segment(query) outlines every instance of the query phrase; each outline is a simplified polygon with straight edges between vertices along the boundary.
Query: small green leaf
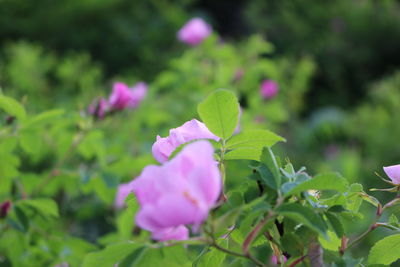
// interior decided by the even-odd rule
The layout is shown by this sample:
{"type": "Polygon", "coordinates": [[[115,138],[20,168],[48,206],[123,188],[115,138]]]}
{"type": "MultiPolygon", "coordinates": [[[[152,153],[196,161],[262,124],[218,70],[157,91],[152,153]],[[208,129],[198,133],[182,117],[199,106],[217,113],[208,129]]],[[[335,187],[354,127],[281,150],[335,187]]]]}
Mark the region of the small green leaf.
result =
{"type": "Polygon", "coordinates": [[[261,162],[265,164],[268,168],[272,175],[275,180],[276,187],[277,189],[280,188],[281,184],[281,175],[279,169],[280,167],[276,158],[275,157],[275,156],[271,149],[267,147],[264,147],[262,151],[261,160],[261,162]]]}
{"type": "Polygon", "coordinates": [[[27,232],[29,228],[29,220],[25,213],[23,209],[18,206],[15,206],[13,210],[14,210],[14,214],[13,214],[7,218],[7,222],[13,227],[18,230],[22,232],[27,232]]]}
{"type": "Polygon", "coordinates": [[[307,207],[301,205],[297,203],[291,203],[287,204],[283,204],[275,210],[281,215],[285,216],[293,220],[303,224],[313,230],[321,234],[325,234],[327,227],[325,223],[320,216],[311,209],[307,207]]]}
{"type": "Polygon", "coordinates": [[[391,224],[398,225],[399,223],[398,219],[395,214],[391,214],[389,218],[389,223],[391,224]]]}
{"type": "Polygon", "coordinates": [[[280,141],[286,141],[284,138],[270,131],[266,130],[251,130],[247,131],[244,131],[230,138],[226,143],[227,149],[244,148],[252,148],[261,150],[265,147],[271,147],[276,143],[280,141]]]}
{"type": "Polygon", "coordinates": [[[389,265],[399,259],[400,259],[400,234],[397,234],[386,237],[375,244],[370,251],[368,259],[368,264],[380,264],[389,265]]]}
{"type": "Polygon", "coordinates": [[[321,236],[318,237],[319,241],[323,248],[333,251],[338,251],[339,248],[341,244],[341,239],[336,236],[334,232],[330,231],[328,231],[327,234],[327,238],[325,238],[321,236]]]}
{"type": "Polygon", "coordinates": [[[114,266],[118,263],[124,260],[128,255],[141,248],[142,248],[142,245],[134,243],[120,243],[109,246],[102,250],[98,252],[89,253],[84,259],[82,266],[85,267],[94,267],[92,266],[101,267],[107,267],[114,266]]]}
{"type": "Polygon", "coordinates": [[[0,109],[2,109],[8,114],[12,116],[14,116],[20,120],[24,120],[26,116],[26,113],[24,108],[19,102],[12,98],[2,95],[0,95],[0,109]]]}
{"type": "Polygon", "coordinates": [[[29,207],[35,210],[40,214],[45,217],[59,217],[58,207],[55,201],[51,199],[44,198],[42,199],[27,199],[19,201],[18,204],[21,205],[29,207]]]}
{"type": "Polygon", "coordinates": [[[237,99],[235,95],[231,92],[227,90],[221,89],[216,91],[207,97],[203,102],[198,105],[198,112],[202,120],[206,125],[208,129],[216,135],[226,140],[232,135],[238,123],[239,111],[239,104],[237,99]]]}
{"type": "Polygon", "coordinates": [[[302,183],[298,185],[284,195],[287,196],[295,194],[309,190],[334,190],[340,192],[346,191],[348,184],[346,179],[336,173],[328,173],[322,174],[317,175],[313,178],[302,183]]]}

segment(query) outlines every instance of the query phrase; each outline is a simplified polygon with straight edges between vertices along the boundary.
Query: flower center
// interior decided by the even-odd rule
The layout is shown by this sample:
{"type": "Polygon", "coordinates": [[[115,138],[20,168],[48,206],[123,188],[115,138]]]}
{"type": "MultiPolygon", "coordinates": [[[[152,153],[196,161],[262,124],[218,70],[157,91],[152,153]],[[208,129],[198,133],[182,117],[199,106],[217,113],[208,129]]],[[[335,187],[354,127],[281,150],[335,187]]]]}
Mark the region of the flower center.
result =
{"type": "Polygon", "coordinates": [[[196,206],[199,206],[198,200],[191,196],[189,192],[188,191],[184,191],[183,193],[184,197],[190,201],[190,202],[196,206]]]}

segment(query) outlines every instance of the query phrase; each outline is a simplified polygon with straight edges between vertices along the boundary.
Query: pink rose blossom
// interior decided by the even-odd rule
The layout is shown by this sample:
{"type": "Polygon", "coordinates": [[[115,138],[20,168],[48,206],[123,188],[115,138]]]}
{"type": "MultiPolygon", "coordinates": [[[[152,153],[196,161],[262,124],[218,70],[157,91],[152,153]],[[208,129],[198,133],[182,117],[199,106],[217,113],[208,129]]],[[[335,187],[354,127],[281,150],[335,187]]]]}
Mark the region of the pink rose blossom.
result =
{"type": "Polygon", "coordinates": [[[125,200],[132,191],[132,186],[131,188],[132,181],[129,183],[122,184],[118,186],[117,193],[115,201],[114,206],[119,209],[124,207],[125,205],[125,200]]]}
{"type": "Polygon", "coordinates": [[[109,107],[109,104],[107,100],[103,98],[96,100],[88,107],[88,110],[89,114],[90,114],[96,118],[103,119],[109,107]]]}
{"type": "Polygon", "coordinates": [[[392,181],[395,184],[400,184],[400,163],[399,165],[395,165],[386,167],[383,167],[384,170],[387,175],[392,181]]]}
{"type": "Polygon", "coordinates": [[[109,101],[111,108],[115,110],[122,110],[126,108],[136,108],[145,97],[147,93],[147,87],[146,83],[142,82],[137,83],[134,87],[130,88],[125,84],[120,82],[118,82],[113,85],[113,90],[110,96],[109,101]]]}
{"type": "Polygon", "coordinates": [[[272,99],[278,92],[278,85],[275,81],[269,80],[264,80],[261,85],[260,90],[260,92],[263,98],[266,99],[272,99]]]}
{"type": "Polygon", "coordinates": [[[185,225],[193,225],[197,227],[207,218],[209,211],[215,204],[221,192],[222,187],[222,183],[219,171],[213,156],[214,150],[212,146],[208,141],[203,140],[189,144],[174,158],[161,166],[149,165],[142,171],[141,175],[132,182],[131,187],[141,207],[136,216],[136,224],[146,230],[152,232],[152,238],[160,241],[171,240],[183,240],[188,238],[189,233],[185,225]]]}
{"type": "Polygon", "coordinates": [[[219,138],[209,131],[205,124],[195,119],[192,119],[181,126],[177,128],[169,130],[169,136],[163,138],[158,135],[156,141],[152,147],[152,152],[154,157],[157,161],[161,163],[166,162],[174,150],[182,144],[186,143],[193,140],[200,139],[212,139],[218,142],[219,138]]]}
{"type": "Polygon", "coordinates": [[[178,35],[178,39],[184,43],[194,46],[199,44],[212,33],[212,31],[211,26],[206,23],[203,19],[199,18],[194,18],[190,20],[179,30],[178,35]]]}

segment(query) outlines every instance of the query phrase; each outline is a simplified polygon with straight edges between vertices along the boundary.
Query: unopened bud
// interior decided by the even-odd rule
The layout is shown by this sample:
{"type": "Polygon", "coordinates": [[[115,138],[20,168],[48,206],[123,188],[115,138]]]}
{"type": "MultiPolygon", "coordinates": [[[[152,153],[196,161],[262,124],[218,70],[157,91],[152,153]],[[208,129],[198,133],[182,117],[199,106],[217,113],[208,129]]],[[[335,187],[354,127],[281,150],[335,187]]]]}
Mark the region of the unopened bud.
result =
{"type": "Polygon", "coordinates": [[[0,206],[0,218],[5,218],[7,215],[11,207],[11,203],[10,201],[7,201],[3,202],[0,206]]]}

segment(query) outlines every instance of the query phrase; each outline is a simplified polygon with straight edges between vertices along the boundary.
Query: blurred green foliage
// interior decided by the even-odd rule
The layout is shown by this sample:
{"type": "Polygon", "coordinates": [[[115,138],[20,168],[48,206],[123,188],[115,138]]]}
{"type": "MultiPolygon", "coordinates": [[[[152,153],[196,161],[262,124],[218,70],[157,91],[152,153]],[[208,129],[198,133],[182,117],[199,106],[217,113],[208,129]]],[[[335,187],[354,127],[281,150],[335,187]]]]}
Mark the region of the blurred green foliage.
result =
{"type": "Polygon", "coordinates": [[[126,73],[135,72],[147,79],[162,69],[167,60],[176,53],[179,46],[175,41],[177,29],[183,24],[188,17],[184,10],[191,1],[187,0],[140,1],[120,0],[116,1],[106,0],[99,1],[87,0],[70,0],[56,1],[42,0],[34,2],[27,0],[6,0],[0,2],[0,47],[8,42],[22,39],[41,43],[47,49],[54,50],[64,55],[70,51],[87,52],[98,61],[102,62],[107,74],[126,73]]]}
{"type": "Polygon", "coordinates": [[[269,0],[271,1],[256,0],[248,3],[245,12],[246,21],[254,31],[264,33],[272,43],[276,45],[278,54],[287,54],[298,55],[308,54],[313,56],[318,66],[318,70],[312,82],[312,89],[307,100],[311,112],[315,106],[328,105],[332,104],[343,107],[350,107],[361,102],[366,95],[366,88],[370,82],[390,74],[400,66],[400,58],[397,52],[400,42],[400,30],[398,26],[400,22],[400,6],[397,0],[384,0],[380,1],[370,0],[341,0],[327,1],[309,0],[305,1],[299,0],[291,1],[269,0]]]}

